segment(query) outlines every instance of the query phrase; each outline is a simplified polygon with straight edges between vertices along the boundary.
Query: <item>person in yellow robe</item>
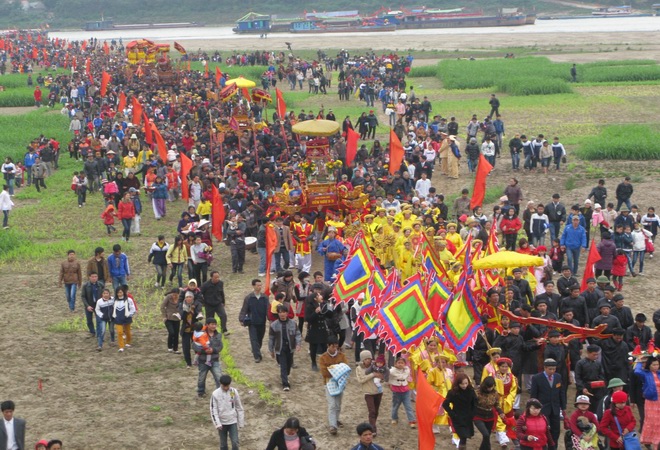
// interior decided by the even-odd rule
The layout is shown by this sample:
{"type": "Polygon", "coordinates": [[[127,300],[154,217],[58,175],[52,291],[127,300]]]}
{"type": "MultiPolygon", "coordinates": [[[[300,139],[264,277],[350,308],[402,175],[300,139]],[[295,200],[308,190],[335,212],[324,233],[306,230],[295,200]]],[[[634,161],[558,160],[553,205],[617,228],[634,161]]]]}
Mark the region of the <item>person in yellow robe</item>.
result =
{"type": "Polygon", "coordinates": [[[449,279],[449,280],[453,286],[457,286],[461,275],[462,264],[459,262],[454,262],[447,274],[449,279]]]}
{"type": "Polygon", "coordinates": [[[374,229],[375,226],[374,221],[374,214],[368,214],[364,216],[364,221],[362,224],[362,228],[367,244],[370,248],[373,247],[374,229]]]}
{"type": "Polygon", "coordinates": [[[406,209],[401,212],[400,217],[400,221],[402,225],[403,228],[409,227],[412,228],[417,218],[418,217],[413,214],[411,209],[406,209]]]}
{"type": "Polygon", "coordinates": [[[379,225],[384,226],[388,223],[387,216],[387,212],[384,208],[380,207],[377,207],[375,213],[376,211],[376,215],[374,218],[374,224],[378,224],[379,225]]]}
{"type": "Polygon", "coordinates": [[[392,266],[393,262],[393,250],[396,238],[393,233],[386,233],[384,227],[378,225],[373,226],[376,230],[373,239],[373,246],[374,254],[380,263],[381,266],[387,268],[392,266]]]}
{"type": "MultiPolygon", "coordinates": [[[[436,358],[436,365],[427,372],[427,380],[440,395],[445,398],[452,386],[454,374],[451,368],[454,363],[450,364],[450,356],[443,352],[438,356],[436,358]]],[[[440,408],[434,420],[434,432],[440,432],[440,426],[449,424],[448,416],[444,410],[445,409],[440,408]]]]}
{"type": "MultiPolygon", "coordinates": [[[[498,371],[495,374],[496,389],[500,397],[500,407],[507,418],[514,418],[514,413],[513,408],[518,390],[518,383],[516,377],[511,373],[512,361],[508,358],[499,358],[496,362],[498,371]]],[[[507,425],[502,419],[498,417],[495,429],[496,429],[497,437],[499,445],[503,447],[507,446],[510,441],[506,433],[507,429],[507,425]]]]}
{"type": "Polygon", "coordinates": [[[438,256],[445,269],[448,270],[452,266],[455,261],[454,255],[447,249],[446,240],[439,236],[435,236],[434,239],[435,249],[438,256]]]}
{"type": "Polygon", "coordinates": [[[457,231],[457,226],[455,222],[451,222],[447,224],[447,228],[446,239],[454,244],[457,251],[463,247],[463,240],[460,235],[457,231]]]}
{"type": "MultiPolygon", "coordinates": [[[[412,227],[402,227],[402,232],[398,234],[395,244],[395,253],[398,254],[403,250],[404,246],[404,242],[408,241],[410,240],[410,236],[412,232],[412,227]]],[[[396,221],[395,224],[396,226],[396,221]]]]}
{"type": "Polygon", "coordinates": [[[405,280],[412,276],[416,271],[417,264],[415,262],[415,256],[412,249],[412,244],[410,240],[406,240],[403,244],[403,249],[398,253],[397,258],[395,264],[400,273],[400,279],[405,280]]]}

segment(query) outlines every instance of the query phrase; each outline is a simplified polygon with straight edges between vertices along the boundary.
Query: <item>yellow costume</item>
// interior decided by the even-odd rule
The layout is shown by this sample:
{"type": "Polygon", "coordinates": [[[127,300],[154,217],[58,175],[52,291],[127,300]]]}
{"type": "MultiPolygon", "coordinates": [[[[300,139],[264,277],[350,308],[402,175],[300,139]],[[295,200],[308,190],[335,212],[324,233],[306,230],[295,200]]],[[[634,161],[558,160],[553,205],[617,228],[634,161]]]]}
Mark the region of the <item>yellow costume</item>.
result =
{"type": "Polygon", "coordinates": [[[415,257],[412,250],[404,246],[398,253],[395,264],[396,268],[400,271],[400,279],[405,280],[414,274],[416,269],[416,265],[414,262],[415,257]]]}
{"type": "Polygon", "coordinates": [[[446,240],[452,242],[457,250],[458,251],[462,248],[464,244],[460,234],[454,231],[447,231],[446,238],[446,240]]]}

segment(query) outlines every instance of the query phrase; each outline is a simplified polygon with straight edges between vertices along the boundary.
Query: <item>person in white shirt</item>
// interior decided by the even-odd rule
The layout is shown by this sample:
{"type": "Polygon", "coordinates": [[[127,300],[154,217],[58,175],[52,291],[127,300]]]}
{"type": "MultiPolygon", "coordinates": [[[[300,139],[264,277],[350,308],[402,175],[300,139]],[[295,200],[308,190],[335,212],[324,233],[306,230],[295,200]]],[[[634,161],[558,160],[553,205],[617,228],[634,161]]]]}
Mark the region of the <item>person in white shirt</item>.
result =
{"type": "Polygon", "coordinates": [[[220,449],[228,449],[228,437],[231,442],[231,446],[232,450],[239,450],[239,441],[238,430],[244,427],[244,409],[237,389],[230,386],[232,381],[230,375],[222,375],[220,379],[221,386],[213,392],[210,402],[210,411],[212,420],[214,425],[218,431],[220,438],[220,449]]]}
{"type": "Polygon", "coordinates": [[[415,186],[415,190],[420,199],[424,200],[428,196],[431,185],[431,180],[427,179],[427,174],[424,170],[421,173],[421,178],[417,181],[415,186]]]}
{"type": "Polygon", "coordinates": [[[8,450],[25,450],[25,431],[26,423],[24,419],[14,417],[15,404],[10,399],[1,403],[0,406],[3,416],[3,426],[0,427],[0,448],[8,450]]]}
{"type": "Polygon", "coordinates": [[[492,166],[495,167],[495,145],[492,141],[490,137],[487,137],[485,141],[482,144],[481,148],[481,152],[492,166]]]}
{"type": "Polygon", "coordinates": [[[3,189],[0,195],[0,208],[3,213],[3,229],[9,229],[8,223],[9,213],[12,209],[14,205],[10,197],[9,189],[10,189],[8,185],[3,185],[3,189]]]}

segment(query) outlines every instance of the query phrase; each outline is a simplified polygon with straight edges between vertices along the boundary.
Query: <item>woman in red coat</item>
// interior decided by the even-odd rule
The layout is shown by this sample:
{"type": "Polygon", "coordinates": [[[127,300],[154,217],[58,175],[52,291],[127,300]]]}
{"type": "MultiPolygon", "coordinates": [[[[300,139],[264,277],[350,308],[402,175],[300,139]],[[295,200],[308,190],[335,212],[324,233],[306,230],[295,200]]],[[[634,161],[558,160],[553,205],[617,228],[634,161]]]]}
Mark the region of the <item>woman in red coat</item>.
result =
{"type": "Polygon", "coordinates": [[[119,220],[121,220],[124,229],[122,233],[122,240],[128,241],[130,237],[131,225],[136,213],[134,204],[131,199],[130,193],[126,192],[120,202],[119,201],[117,216],[119,220]]]}
{"type": "Polygon", "coordinates": [[[618,391],[613,393],[611,397],[611,408],[605,411],[599,426],[599,432],[609,439],[610,449],[624,449],[622,434],[623,435],[635,430],[636,426],[636,422],[632,410],[627,404],[628,397],[626,393],[622,391],[618,391]],[[618,427],[615,419],[615,417],[618,421],[618,427]],[[619,425],[621,429],[619,433],[619,425]]]}
{"type": "Polygon", "coordinates": [[[515,214],[516,212],[514,208],[509,208],[507,211],[507,215],[503,218],[500,224],[500,231],[504,234],[505,240],[506,250],[515,251],[516,247],[516,241],[518,232],[522,227],[522,223],[519,218],[515,214]]]}

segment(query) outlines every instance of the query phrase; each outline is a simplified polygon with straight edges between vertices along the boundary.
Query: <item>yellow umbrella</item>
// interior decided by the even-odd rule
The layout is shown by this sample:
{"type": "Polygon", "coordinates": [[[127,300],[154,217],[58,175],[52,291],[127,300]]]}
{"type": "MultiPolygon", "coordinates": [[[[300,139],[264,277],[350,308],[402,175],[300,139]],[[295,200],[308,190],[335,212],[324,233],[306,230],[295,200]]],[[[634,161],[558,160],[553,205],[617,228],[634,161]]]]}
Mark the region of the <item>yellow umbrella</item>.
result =
{"type": "Polygon", "coordinates": [[[335,134],[339,131],[340,127],[339,123],[329,120],[320,120],[309,120],[297,123],[292,128],[293,133],[308,136],[330,136],[335,134]]]}
{"type": "Polygon", "coordinates": [[[252,81],[241,76],[237,78],[231,79],[226,81],[226,84],[234,84],[240,88],[251,88],[256,86],[256,83],[252,81]]]}
{"type": "Polygon", "coordinates": [[[492,269],[531,266],[540,266],[544,264],[543,258],[536,256],[528,255],[510,251],[501,251],[482,258],[472,263],[474,269],[492,269]]]}

